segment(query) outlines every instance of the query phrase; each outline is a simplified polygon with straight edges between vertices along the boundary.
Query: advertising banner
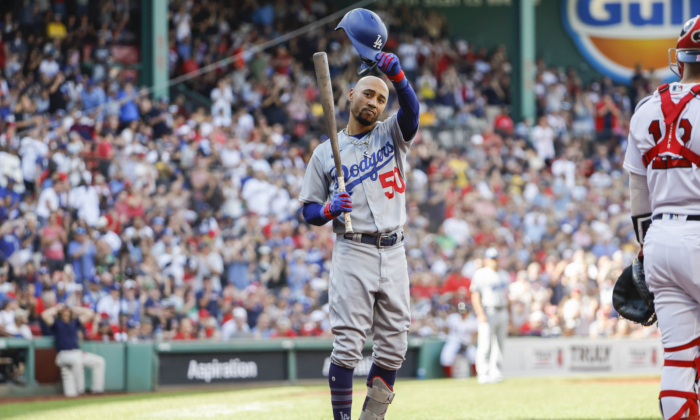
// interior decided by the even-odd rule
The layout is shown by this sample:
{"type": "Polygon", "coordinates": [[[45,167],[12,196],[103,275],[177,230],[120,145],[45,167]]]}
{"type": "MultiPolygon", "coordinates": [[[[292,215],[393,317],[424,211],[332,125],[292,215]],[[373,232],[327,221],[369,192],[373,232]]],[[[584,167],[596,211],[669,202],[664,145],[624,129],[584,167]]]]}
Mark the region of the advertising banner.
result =
{"type": "MultiPolygon", "coordinates": [[[[305,351],[299,350],[296,355],[297,365],[297,375],[298,379],[320,379],[327,378],[330,366],[330,350],[312,351],[305,351]]],[[[418,349],[409,349],[406,355],[406,359],[403,363],[397,375],[400,378],[416,378],[418,356],[418,349]]],[[[363,358],[354,371],[354,376],[366,378],[372,363],[371,350],[365,350],[363,353],[363,358]]]]}
{"type": "Polygon", "coordinates": [[[233,383],[248,382],[281,381],[287,379],[287,354],[283,350],[273,352],[232,352],[210,353],[159,353],[158,385],[186,385],[204,383],[233,383]]]}
{"type": "Polygon", "coordinates": [[[639,64],[646,70],[655,69],[657,77],[668,80],[677,80],[668,67],[668,50],[675,47],[683,24],[689,19],[700,14],[700,0],[665,0],[655,1],[629,0],[562,0],[561,10],[564,27],[576,45],[579,51],[596,70],[618,82],[628,82],[634,74],[635,65],[639,64]]]}
{"type": "Polygon", "coordinates": [[[572,339],[515,338],[506,340],[504,352],[504,376],[536,376],[569,375],[596,373],[627,374],[660,374],[663,366],[663,348],[659,340],[654,339],[644,340],[606,340],[572,339]]]}

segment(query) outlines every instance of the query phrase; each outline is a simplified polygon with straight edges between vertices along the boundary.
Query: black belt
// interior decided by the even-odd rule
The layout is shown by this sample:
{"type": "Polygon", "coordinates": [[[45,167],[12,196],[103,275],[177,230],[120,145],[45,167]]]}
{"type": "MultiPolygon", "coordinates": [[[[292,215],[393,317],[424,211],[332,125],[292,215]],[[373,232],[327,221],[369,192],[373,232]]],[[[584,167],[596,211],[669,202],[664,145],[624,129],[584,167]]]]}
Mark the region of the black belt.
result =
{"type": "MultiPolygon", "coordinates": [[[[360,242],[365,244],[374,245],[379,248],[390,247],[400,242],[403,242],[404,238],[403,233],[396,233],[388,235],[385,234],[376,236],[367,234],[360,234],[360,242]]],[[[347,233],[344,237],[349,240],[353,240],[353,235],[347,233]]]]}
{"type": "MultiPolygon", "coordinates": [[[[684,220],[691,221],[700,221],[700,215],[687,215],[686,219],[684,220]]],[[[652,217],[653,220],[659,220],[663,218],[663,214],[657,214],[652,217]]],[[[672,215],[675,216],[686,216],[684,215],[672,215]]],[[[674,219],[680,217],[673,217],[674,219]]]]}

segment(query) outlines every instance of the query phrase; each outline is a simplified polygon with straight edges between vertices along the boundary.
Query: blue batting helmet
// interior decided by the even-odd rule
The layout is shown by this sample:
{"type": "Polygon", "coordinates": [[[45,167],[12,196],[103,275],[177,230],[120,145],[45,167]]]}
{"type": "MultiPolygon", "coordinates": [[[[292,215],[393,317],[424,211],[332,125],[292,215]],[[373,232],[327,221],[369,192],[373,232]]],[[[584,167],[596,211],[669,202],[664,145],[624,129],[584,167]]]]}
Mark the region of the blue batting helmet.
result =
{"type": "Polygon", "coordinates": [[[387,40],[388,34],[385,24],[377,14],[367,9],[358,8],[350,11],[343,18],[336,28],[336,30],[343,29],[348,36],[355,49],[359,54],[363,62],[362,66],[358,71],[358,75],[362,76],[369,72],[377,63],[375,60],[376,55],[381,51],[387,40]]]}

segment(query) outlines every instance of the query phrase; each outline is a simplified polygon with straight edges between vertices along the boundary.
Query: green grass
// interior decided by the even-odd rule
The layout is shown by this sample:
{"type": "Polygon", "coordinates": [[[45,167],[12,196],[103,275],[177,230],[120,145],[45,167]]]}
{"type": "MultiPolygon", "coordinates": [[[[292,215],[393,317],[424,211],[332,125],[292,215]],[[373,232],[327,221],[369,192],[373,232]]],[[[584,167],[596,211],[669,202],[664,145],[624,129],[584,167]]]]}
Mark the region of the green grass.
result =
{"type": "MultiPolygon", "coordinates": [[[[549,378],[508,379],[500,384],[480,385],[473,379],[460,380],[401,381],[395,386],[396,397],[387,414],[389,420],[531,419],[659,419],[658,400],[659,378],[589,378],[571,379],[549,378]]],[[[228,391],[160,393],[29,402],[0,405],[0,418],[41,420],[68,419],[201,419],[272,420],[332,420],[327,386],[293,386],[287,387],[232,390],[228,391]]],[[[353,420],[357,420],[365,392],[364,383],[355,382],[353,420]]]]}

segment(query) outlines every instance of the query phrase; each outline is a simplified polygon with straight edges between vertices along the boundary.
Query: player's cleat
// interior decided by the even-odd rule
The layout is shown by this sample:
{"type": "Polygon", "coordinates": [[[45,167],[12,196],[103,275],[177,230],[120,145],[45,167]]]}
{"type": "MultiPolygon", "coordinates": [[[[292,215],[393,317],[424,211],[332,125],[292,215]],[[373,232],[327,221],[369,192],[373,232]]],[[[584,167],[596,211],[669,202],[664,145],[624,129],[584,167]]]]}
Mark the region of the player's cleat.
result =
{"type": "Polygon", "coordinates": [[[359,420],[384,420],[388,406],[393,400],[395,395],[389,386],[385,383],[383,379],[379,377],[374,377],[371,382],[372,386],[368,387],[368,391],[361,415],[359,420]]]}

